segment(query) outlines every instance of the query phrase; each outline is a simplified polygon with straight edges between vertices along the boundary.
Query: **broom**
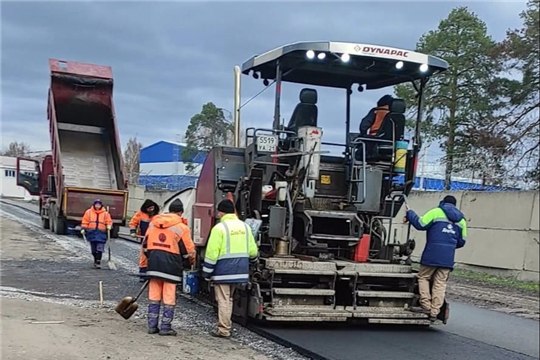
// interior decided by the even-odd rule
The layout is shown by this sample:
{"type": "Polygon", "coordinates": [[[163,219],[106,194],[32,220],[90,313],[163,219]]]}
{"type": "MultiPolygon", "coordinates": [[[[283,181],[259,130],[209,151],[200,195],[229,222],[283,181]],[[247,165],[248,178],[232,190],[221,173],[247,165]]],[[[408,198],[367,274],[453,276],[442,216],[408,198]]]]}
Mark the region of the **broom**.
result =
{"type": "MultiPolygon", "coordinates": [[[[108,260],[107,264],[109,269],[112,270],[117,270],[117,267],[111,257],[111,244],[110,229],[107,229],[107,238],[108,256],[108,260]]],[[[107,212],[109,212],[109,206],[107,206],[107,212]]]]}

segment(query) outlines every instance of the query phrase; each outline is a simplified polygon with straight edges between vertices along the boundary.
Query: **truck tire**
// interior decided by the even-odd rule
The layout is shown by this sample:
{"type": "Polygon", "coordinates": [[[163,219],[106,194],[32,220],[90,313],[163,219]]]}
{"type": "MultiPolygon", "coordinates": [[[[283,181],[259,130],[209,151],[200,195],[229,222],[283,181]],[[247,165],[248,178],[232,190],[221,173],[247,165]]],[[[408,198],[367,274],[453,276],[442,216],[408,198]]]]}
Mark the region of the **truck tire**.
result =
{"type": "Polygon", "coordinates": [[[64,235],[66,234],[67,224],[66,220],[59,216],[56,217],[56,222],[55,233],[58,235],[64,235]]]}
{"type": "Polygon", "coordinates": [[[49,229],[50,227],[50,223],[49,219],[45,218],[42,218],[42,225],[43,229],[49,229]]]}
{"type": "Polygon", "coordinates": [[[55,233],[56,225],[56,220],[55,209],[54,205],[51,205],[49,209],[49,223],[50,227],[49,228],[52,233],[55,233]]]}
{"type": "Polygon", "coordinates": [[[117,238],[119,237],[120,227],[120,226],[115,224],[112,228],[110,234],[111,238],[117,238]]]}

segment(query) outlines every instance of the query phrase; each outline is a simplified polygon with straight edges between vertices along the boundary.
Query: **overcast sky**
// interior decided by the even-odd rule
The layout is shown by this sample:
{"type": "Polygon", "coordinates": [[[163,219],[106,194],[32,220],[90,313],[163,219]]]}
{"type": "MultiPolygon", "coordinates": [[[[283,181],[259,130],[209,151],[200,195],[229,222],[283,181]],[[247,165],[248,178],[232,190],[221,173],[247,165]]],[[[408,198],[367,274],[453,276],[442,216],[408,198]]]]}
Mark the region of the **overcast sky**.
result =
{"type": "MultiPolygon", "coordinates": [[[[519,12],[525,8],[525,1],[417,2],[404,1],[352,2],[204,2],[11,2],[1,1],[1,73],[2,109],[1,114],[2,148],[12,141],[25,141],[35,150],[45,150],[50,148],[46,111],[49,76],[47,58],[56,58],[108,65],[112,67],[115,81],[114,96],[116,112],[122,144],[135,134],[145,146],[160,140],[176,140],[183,135],[191,117],[200,111],[203,104],[211,100],[219,107],[233,110],[233,66],[241,63],[253,55],[295,41],[330,40],[377,44],[412,49],[421,35],[437,26],[453,7],[466,4],[486,22],[490,33],[496,40],[503,39],[506,29],[520,26],[519,12]]],[[[344,119],[345,97],[341,90],[319,90],[319,123],[324,129],[326,141],[340,141],[344,140],[344,119]]],[[[273,114],[273,88],[268,90],[245,107],[242,114],[243,127],[271,123],[273,114]]],[[[354,92],[352,126],[355,130],[360,120],[378,98],[387,91],[354,92]]],[[[297,101],[300,87],[283,85],[282,116],[288,119],[297,101]]],[[[243,76],[243,102],[263,88],[262,81],[243,76]]]]}

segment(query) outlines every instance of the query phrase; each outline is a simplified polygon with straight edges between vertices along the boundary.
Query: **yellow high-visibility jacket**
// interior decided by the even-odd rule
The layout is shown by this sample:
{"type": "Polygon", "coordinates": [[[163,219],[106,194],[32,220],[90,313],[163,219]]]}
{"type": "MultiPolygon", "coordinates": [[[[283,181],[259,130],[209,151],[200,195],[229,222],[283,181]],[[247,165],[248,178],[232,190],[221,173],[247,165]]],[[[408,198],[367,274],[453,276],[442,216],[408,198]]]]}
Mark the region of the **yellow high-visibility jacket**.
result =
{"type": "Polygon", "coordinates": [[[203,267],[203,276],[212,278],[210,279],[217,283],[247,283],[249,279],[249,262],[257,259],[258,255],[258,249],[250,227],[242,221],[238,219],[235,214],[227,214],[222,217],[220,222],[212,228],[206,249],[203,267]]]}

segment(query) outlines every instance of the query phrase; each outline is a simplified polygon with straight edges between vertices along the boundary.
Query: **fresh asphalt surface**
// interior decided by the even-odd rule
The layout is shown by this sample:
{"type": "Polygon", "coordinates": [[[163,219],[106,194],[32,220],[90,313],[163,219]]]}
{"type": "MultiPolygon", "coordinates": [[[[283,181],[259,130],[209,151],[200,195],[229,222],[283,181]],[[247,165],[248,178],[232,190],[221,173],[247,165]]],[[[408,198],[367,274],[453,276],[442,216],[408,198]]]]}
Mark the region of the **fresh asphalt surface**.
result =
{"type": "Polygon", "coordinates": [[[467,360],[482,360],[539,359],[539,321],[524,319],[459,303],[451,303],[451,318],[448,324],[429,328],[400,327],[392,326],[364,327],[316,325],[307,327],[291,326],[279,326],[265,327],[265,331],[307,349],[327,359],[344,360],[373,359],[388,360],[398,359],[403,360],[423,359],[444,360],[456,359],[467,360]]]}
{"type": "MultiPolygon", "coordinates": [[[[393,359],[406,360],[426,359],[441,360],[451,359],[474,360],[540,359],[539,340],[539,321],[525,319],[456,302],[451,302],[451,317],[448,324],[429,328],[423,328],[387,326],[367,327],[320,324],[305,326],[289,326],[283,325],[265,326],[264,330],[275,337],[280,338],[317,354],[322,358],[340,360],[374,359],[387,360],[393,359]]],[[[124,258],[137,259],[138,245],[120,240],[114,243],[114,252],[124,258]]],[[[39,225],[40,217],[2,202],[2,210],[12,215],[39,225]]],[[[129,265],[131,271],[136,270],[136,263],[129,265]]]]}

